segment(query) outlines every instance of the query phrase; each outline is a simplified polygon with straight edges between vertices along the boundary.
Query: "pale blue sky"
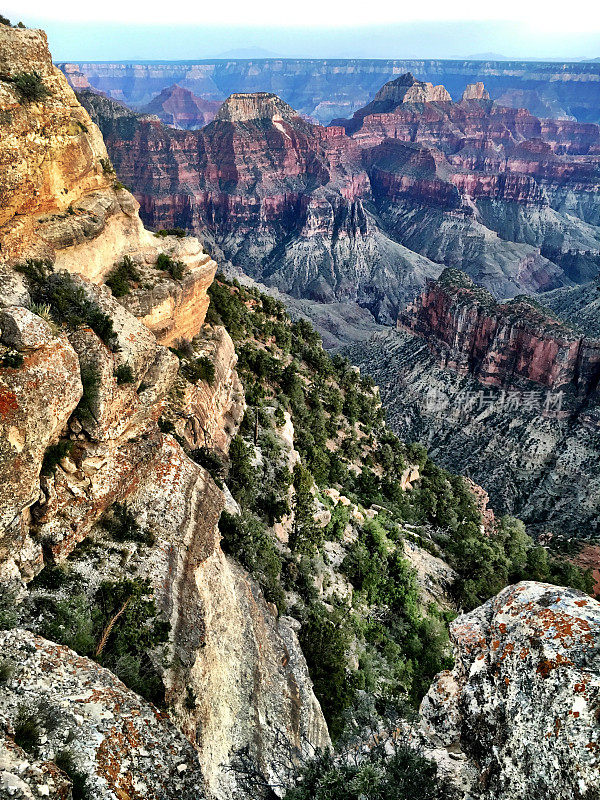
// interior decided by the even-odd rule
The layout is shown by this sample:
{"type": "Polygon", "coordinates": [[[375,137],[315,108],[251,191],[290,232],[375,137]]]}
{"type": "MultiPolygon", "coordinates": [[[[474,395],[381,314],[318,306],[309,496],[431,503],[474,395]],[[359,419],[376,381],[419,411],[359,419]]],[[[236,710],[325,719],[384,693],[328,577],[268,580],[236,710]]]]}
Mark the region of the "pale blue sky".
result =
{"type": "Polygon", "coordinates": [[[14,21],[21,19],[26,25],[46,28],[55,60],[127,60],[193,59],[212,58],[232,49],[257,47],[282,56],[345,58],[463,58],[474,54],[493,52],[516,58],[600,58],[600,4],[571,0],[568,14],[553,12],[548,3],[538,0],[504,0],[503,4],[463,0],[456,11],[449,11],[447,1],[431,0],[426,4],[402,4],[385,0],[329,0],[306,0],[295,4],[272,0],[229,0],[225,3],[203,3],[172,0],[167,4],[153,5],[141,0],[105,0],[100,4],[83,3],[78,0],[30,0],[5,3],[3,13],[14,21]]]}

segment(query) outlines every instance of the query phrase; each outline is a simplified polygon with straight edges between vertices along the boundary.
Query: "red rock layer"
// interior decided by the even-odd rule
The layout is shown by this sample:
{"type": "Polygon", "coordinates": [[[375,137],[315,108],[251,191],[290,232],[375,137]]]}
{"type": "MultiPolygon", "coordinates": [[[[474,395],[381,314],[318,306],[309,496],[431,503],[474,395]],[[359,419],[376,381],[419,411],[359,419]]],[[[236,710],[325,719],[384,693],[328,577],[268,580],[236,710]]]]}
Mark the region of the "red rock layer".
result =
{"type": "Polygon", "coordinates": [[[484,290],[476,286],[464,273],[446,269],[437,282],[429,280],[424,290],[399,316],[398,326],[425,338],[431,350],[443,366],[464,374],[471,374],[484,384],[505,388],[515,387],[523,379],[551,389],[572,388],[583,396],[596,391],[600,377],[600,341],[587,339],[568,328],[528,298],[519,298],[500,305],[484,290]]]}

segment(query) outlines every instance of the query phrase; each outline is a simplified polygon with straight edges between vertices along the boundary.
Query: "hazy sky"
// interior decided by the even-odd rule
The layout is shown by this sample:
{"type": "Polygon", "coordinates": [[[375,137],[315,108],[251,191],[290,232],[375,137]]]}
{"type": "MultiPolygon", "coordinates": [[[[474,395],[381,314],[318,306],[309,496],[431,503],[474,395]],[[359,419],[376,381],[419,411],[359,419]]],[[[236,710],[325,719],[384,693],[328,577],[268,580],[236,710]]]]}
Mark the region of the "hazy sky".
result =
{"type": "Polygon", "coordinates": [[[100,3],[87,3],[80,0],[19,0],[8,0],[3,11],[13,22],[22,19],[26,25],[43,27],[48,31],[51,47],[56,60],[167,59],[209,58],[235,48],[260,47],[279,55],[315,57],[463,57],[477,53],[494,52],[513,57],[600,57],[600,3],[578,0],[568,2],[568,13],[554,11],[547,0],[504,0],[492,3],[485,0],[466,0],[453,4],[440,0],[405,3],[376,0],[303,0],[295,3],[278,0],[231,0],[203,3],[174,0],[163,4],[130,0],[104,0],[100,3]]]}

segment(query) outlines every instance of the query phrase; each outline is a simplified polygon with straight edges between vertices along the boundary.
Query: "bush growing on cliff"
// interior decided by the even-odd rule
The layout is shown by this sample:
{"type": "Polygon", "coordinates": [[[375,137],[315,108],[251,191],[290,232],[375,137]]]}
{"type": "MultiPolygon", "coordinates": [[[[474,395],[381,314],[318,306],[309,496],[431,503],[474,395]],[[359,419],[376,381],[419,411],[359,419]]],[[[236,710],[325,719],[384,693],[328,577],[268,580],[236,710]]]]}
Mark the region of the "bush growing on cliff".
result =
{"type": "Polygon", "coordinates": [[[165,229],[160,229],[155,232],[154,235],[159,238],[163,238],[169,236],[174,236],[178,238],[186,238],[187,234],[186,230],[182,228],[176,227],[175,228],[165,229]]]}
{"type": "Polygon", "coordinates": [[[8,351],[0,356],[0,368],[10,368],[14,369],[19,367],[23,365],[24,361],[24,355],[16,351],[8,351]]]}
{"type": "Polygon", "coordinates": [[[49,446],[44,454],[41,470],[41,474],[47,476],[52,474],[62,459],[68,456],[72,448],[73,444],[70,440],[61,440],[53,445],[49,446]]]}
{"type": "Polygon", "coordinates": [[[118,366],[115,370],[114,374],[116,378],[118,385],[129,384],[135,382],[135,377],[131,366],[127,364],[123,364],[118,366]]]}
{"type": "Polygon", "coordinates": [[[95,301],[88,298],[83,286],[77,283],[69,273],[52,274],[53,270],[52,264],[49,260],[29,259],[23,263],[16,265],[15,269],[25,275],[29,283],[29,290],[33,302],[39,306],[48,306],[54,320],[58,323],[73,329],[86,325],[90,327],[109,348],[114,348],[116,338],[111,318],[102,310],[95,301]]]}
{"type": "Polygon", "coordinates": [[[294,787],[286,792],[283,800],[440,800],[451,796],[449,788],[438,778],[436,765],[412,748],[391,739],[370,748],[366,753],[359,755],[351,750],[336,758],[328,751],[319,756],[300,771],[294,787]]]}
{"type": "Polygon", "coordinates": [[[92,597],[82,593],[73,595],[65,600],[56,600],[50,595],[44,594],[34,597],[32,612],[37,621],[36,629],[44,637],[69,647],[80,654],[93,658],[113,672],[131,689],[157,705],[162,704],[164,698],[161,679],[149,654],[168,640],[169,623],[159,619],[149,580],[137,578],[118,581],[104,580],[92,597]]]}
{"type": "Polygon", "coordinates": [[[36,70],[31,73],[19,73],[12,78],[13,84],[22,101],[27,102],[41,102],[49,96],[50,92],[44,84],[42,77],[36,70]]]}
{"type": "Polygon", "coordinates": [[[105,280],[105,284],[110,288],[114,297],[118,298],[130,293],[133,284],[138,282],[142,279],[136,264],[131,257],[126,255],[123,258],[120,263],[109,272],[105,280]]]}
{"type": "Polygon", "coordinates": [[[175,260],[170,256],[164,253],[160,253],[156,263],[156,269],[168,272],[171,277],[175,280],[181,280],[186,272],[186,268],[183,262],[175,260]]]}

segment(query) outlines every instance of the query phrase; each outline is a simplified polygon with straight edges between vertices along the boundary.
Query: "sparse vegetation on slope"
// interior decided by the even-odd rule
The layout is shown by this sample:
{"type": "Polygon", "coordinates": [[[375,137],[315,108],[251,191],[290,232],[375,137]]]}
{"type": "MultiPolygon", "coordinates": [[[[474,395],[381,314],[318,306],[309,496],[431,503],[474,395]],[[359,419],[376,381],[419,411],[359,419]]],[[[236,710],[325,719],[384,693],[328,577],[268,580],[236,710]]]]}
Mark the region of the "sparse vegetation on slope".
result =
{"type": "MultiPolygon", "coordinates": [[[[333,737],[340,737],[367,697],[380,718],[394,718],[418,704],[435,674],[448,666],[447,613],[435,608],[423,610],[414,573],[404,556],[403,541],[407,537],[451,562],[457,572],[456,601],[459,607],[472,608],[514,580],[530,576],[540,553],[517,520],[502,519],[494,536],[483,530],[481,513],[465,481],[437,467],[419,444],[404,445],[387,429],[377,391],[345,358],[327,356],[313,327],[303,320],[292,324],[277,300],[220,278],[210,288],[209,321],[224,323],[235,340],[248,408],[239,435],[232,441],[227,484],[242,508],[242,516],[222,515],[223,546],[260,580],[267,597],[303,622],[299,637],[333,737]],[[301,461],[289,468],[280,433],[289,413],[301,461]],[[407,491],[401,480],[410,467],[419,469],[419,477],[407,491]],[[275,523],[288,530],[283,544],[272,532],[275,523]],[[334,501],[341,494],[348,506],[334,501]]],[[[586,581],[577,569],[570,580],[584,588],[586,581]]],[[[548,565],[543,579],[552,580],[560,571],[548,565]]]]}

